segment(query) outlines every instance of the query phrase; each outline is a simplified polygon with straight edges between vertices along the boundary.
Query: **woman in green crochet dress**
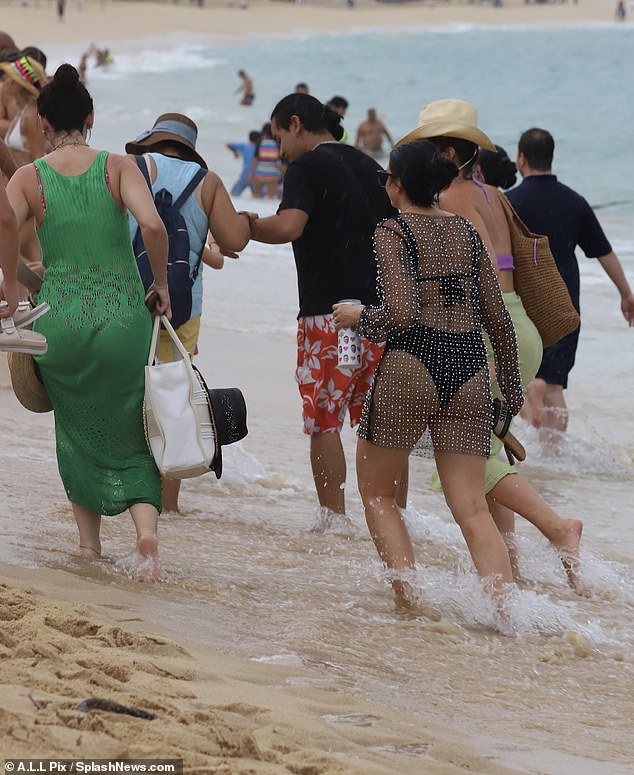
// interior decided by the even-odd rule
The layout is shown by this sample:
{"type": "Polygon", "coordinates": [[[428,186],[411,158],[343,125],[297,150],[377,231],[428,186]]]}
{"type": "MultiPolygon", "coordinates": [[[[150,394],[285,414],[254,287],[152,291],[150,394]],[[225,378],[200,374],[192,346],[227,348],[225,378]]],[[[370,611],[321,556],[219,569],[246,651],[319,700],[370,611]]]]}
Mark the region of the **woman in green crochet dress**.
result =
{"type": "Polygon", "coordinates": [[[128,509],[135,524],[141,573],[157,581],[160,577],[157,531],[158,515],[161,509],[161,481],[145,441],[142,414],[144,371],[151,339],[151,317],[144,304],[144,292],[133,255],[127,219],[128,208],[139,223],[152,265],[158,297],[157,313],[171,315],[166,270],[168,245],[166,232],[141,173],[128,158],[90,148],[85,138],[93,123],[93,103],[74,66],[61,64],[52,80],[43,87],[37,103],[42,129],[54,151],[17,171],[6,190],[20,226],[29,218],[35,219],[45,273],[39,300],[49,302],[51,311],[34,325],[48,339],[48,352],[36,359],[55,414],[57,460],[60,474],[78,526],[80,551],[91,558],[101,555],[100,526],[102,515],[116,515],[128,509]]]}

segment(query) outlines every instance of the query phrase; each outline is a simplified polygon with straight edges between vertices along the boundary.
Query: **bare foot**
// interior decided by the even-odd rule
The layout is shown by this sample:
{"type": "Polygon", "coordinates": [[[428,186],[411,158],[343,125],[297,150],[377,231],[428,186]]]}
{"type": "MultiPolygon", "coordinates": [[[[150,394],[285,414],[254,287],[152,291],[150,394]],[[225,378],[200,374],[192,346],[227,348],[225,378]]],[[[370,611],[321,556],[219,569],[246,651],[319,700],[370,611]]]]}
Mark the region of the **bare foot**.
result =
{"type": "Polygon", "coordinates": [[[568,582],[572,589],[576,589],[579,583],[579,572],[580,568],[579,555],[579,547],[584,524],[580,520],[574,519],[564,519],[560,539],[552,542],[556,547],[567,576],[568,582]]]}
{"type": "Polygon", "coordinates": [[[88,560],[95,560],[101,558],[101,551],[89,546],[85,546],[79,545],[79,552],[80,556],[88,560]]]}
{"type": "Polygon", "coordinates": [[[137,542],[137,549],[143,562],[143,567],[140,574],[142,578],[157,582],[161,581],[161,566],[158,549],[158,540],[156,536],[152,534],[145,534],[140,537],[137,542]]]}
{"type": "Polygon", "coordinates": [[[544,397],[546,389],[546,381],[536,378],[526,387],[526,401],[529,417],[525,418],[535,427],[538,428],[543,424],[544,404],[544,397]]]}

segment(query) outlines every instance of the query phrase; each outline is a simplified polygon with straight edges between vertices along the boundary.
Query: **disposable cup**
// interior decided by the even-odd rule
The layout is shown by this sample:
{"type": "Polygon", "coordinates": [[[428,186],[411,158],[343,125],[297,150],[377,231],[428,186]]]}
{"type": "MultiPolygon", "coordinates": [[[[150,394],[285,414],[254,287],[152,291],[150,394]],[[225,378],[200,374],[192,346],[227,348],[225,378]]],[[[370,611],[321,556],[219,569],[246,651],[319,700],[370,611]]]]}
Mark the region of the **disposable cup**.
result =
{"type": "MultiPolygon", "coordinates": [[[[338,334],[338,366],[342,368],[351,369],[355,369],[361,366],[362,358],[362,343],[360,338],[355,329],[347,327],[339,329],[338,334]]],[[[354,299],[346,299],[340,301],[341,304],[361,304],[360,300],[354,299]]]]}

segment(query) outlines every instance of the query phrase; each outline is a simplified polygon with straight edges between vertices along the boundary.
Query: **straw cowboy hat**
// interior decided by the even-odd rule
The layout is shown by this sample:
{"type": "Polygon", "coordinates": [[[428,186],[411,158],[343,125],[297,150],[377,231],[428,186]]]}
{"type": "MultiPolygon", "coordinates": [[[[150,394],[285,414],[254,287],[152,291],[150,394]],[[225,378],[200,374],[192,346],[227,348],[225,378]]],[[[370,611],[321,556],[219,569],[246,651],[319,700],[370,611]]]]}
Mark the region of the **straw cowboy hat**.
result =
{"type": "Polygon", "coordinates": [[[416,140],[440,137],[452,137],[469,141],[488,150],[495,151],[496,147],[484,132],[477,127],[477,111],[475,107],[466,101],[458,99],[444,99],[432,102],[426,105],[420,110],[418,127],[397,142],[397,146],[416,140]]]}
{"type": "Polygon", "coordinates": [[[0,62],[0,69],[5,72],[8,76],[35,97],[39,96],[41,90],[46,80],[46,75],[44,70],[40,64],[34,59],[30,57],[24,56],[12,62],[0,62]]]}
{"type": "Polygon", "coordinates": [[[25,408],[31,411],[40,413],[51,412],[53,408],[45,388],[40,378],[33,358],[30,354],[21,352],[8,352],[7,359],[11,382],[16,398],[25,408]]]}
{"type": "Polygon", "coordinates": [[[195,147],[198,133],[197,125],[185,115],[177,113],[166,113],[157,118],[152,129],[143,132],[133,141],[128,142],[125,147],[126,153],[138,155],[151,151],[158,143],[166,141],[180,145],[183,159],[197,162],[203,169],[208,169],[206,162],[196,151],[195,147]]]}

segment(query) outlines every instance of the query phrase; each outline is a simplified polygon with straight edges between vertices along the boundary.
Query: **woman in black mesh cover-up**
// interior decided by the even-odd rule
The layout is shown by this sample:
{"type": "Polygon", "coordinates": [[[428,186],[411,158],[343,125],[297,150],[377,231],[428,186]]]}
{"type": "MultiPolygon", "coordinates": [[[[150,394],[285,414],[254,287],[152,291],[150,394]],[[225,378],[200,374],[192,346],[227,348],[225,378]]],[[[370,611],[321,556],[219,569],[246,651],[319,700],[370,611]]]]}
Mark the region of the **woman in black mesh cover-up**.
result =
{"type": "Polygon", "coordinates": [[[488,511],[483,488],[485,463],[493,424],[493,408],[482,328],[488,332],[495,351],[497,377],[511,413],[518,413],[523,401],[514,331],[490,260],[475,228],[463,218],[439,210],[437,196],[457,174],[456,166],[442,157],[429,142],[412,142],[396,148],[390,156],[390,171],[382,174],[390,199],[401,214],[378,225],[374,236],[379,275],[380,306],[334,305],[336,327],[355,326],[362,337],[387,343],[358,431],[357,474],[369,529],[382,560],[393,574],[392,583],[399,604],[413,603],[407,572],[415,568],[412,544],[395,497],[400,474],[417,439],[428,428],[446,500],[464,536],[478,573],[497,597],[512,578],[507,549],[488,511]]]}

